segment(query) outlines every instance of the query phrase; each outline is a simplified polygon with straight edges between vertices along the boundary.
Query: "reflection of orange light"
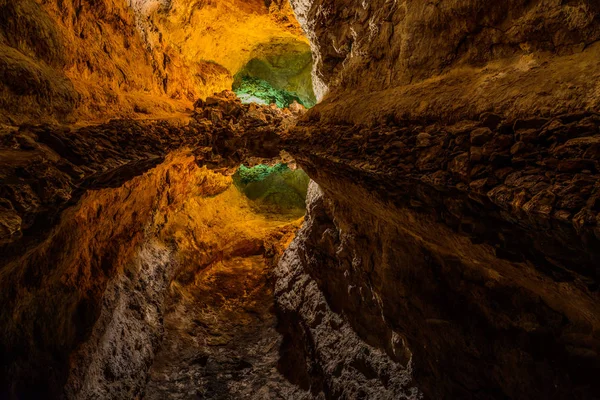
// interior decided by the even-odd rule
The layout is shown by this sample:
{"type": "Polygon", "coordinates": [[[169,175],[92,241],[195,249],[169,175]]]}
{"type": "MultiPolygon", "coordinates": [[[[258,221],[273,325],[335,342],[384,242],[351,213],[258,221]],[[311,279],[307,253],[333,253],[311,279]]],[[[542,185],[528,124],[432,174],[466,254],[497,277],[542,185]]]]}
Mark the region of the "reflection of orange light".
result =
{"type": "MultiPolygon", "coordinates": [[[[211,171],[205,168],[199,168],[194,165],[193,179],[198,182],[197,192],[186,198],[181,206],[164,217],[167,221],[160,236],[163,241],[175,244],[182,269],[181,273],[195,276],[194,280],[203,279],[199,274],[205,267],[224,268],[234,259],[243,263],[242,259],[249,258],[248,263],[254,263],[250,258],[264,254],[267,248],[280,255],[292,239],[296,230],[300,227],[303,219],[291,216],[256,212],[250,201],[232,184],[232,178],[211,171]]],[[[180,286],[175,281],[174,286],[180,286]]]]}
{"type": "Polygon", "coordinates": [[[188,272],[193,276],[208,265],[236,258],[262,256],[269,249],[276,256],[281,254],[302,223],[302,218],[272,213],[255,212],[249,200],[233,185],[231,177],[197,166],[194,157],[184,152],[177,152],[168,156],[163,164],[141,176],[135,178],[119,188],[87,192],[78,206],[66,211],[63,221],[57,228],[52,240],[61,240],[68,238],[71,247],[60,264],[63,283],[80,288],[102,283],[97,274],[106,273],[110,275],[129,265],[143,242],[149,239],[149,232],[158,246],[169,248],[180,263],[183,272],[188,272]],[[118,245],[110,250],[115,256],[110,266],[112,271],[102,271],[93,262],[111,241],[118,245]]]}

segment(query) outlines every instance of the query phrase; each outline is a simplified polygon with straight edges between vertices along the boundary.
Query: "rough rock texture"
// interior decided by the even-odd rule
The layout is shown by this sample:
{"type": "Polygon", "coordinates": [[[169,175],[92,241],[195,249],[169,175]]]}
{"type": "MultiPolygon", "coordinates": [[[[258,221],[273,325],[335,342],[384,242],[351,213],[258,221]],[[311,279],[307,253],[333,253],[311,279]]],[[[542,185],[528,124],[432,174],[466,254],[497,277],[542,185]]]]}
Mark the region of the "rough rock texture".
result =
{"type": "MultiPolygon", "coordinates": [[[[249,245],[255,257],[265,254],[271,242],[262,236],[263,224],[275,232],[281,227],[256,214],[248,201],[232,184],[231,174],[242,161],[251,164],[261,160],[257,155],[281,160],[276,139],[263,145],[262,139],[274,139],[298,114],[285,110],[241,104],[232,93],[225,92],[219,97],[210,97],[189,121],[138,122],[120,121],[78,129],[67,129],[54,126],[29,127],[5,132],[2,136],[1,224],[2,228],[0,342],[0,396],[11,397],[130,398],[140,393],[162,338],[165,297],[174,278],[189,271],[196,271],[229,254],[241,257],[249,245]],[[213,223],[228,229],[223,221],[244,219],[249,221],[244,229],[254,233],[248,238],[239,230],[232,230],[214,242],[210,241],[213,223]],[[232,215],[222,208],[209,215],[209,204],[200,202],[204,197],[216,204],[247,210],[246,214],[232,215]],[[226,174],[210,172],[206,166],[226,174]]],[[[269,250],[271,259],[282,251],[281,247],[269,250]]]]}
{"type": "MultiPolygon", "coordinates": [[[[130,398],[140,395],[208,396],[255,397],[490,399],[597,399],[600,370],[600,150],[600,6],[597,1],[511,0],[502,2],[449,0],[430,2],[411,0],[362,2],[303,0],[291,2],[313,48],[315,93],[322,102],[307,112],[295,127],[299,112],[242,104],[229,92],[199,100],[190,123],[120,121],[77,129],[52,126],[5,128],[1,137],[0,232],[3,243],[0,270],[0,386],[2,395],[130,398]],[[280,158],[285,149],[321,188],[311,187],[306,223],[275,269],[275,302],[282,339],[275,332],[264,262],[277,260],[279,237],[260,236],[256,220],[286,236],[291,226],[273,228],[273,219],[255,215],[241,233],[224,222],[243,220],[242,215],[216,207],[235,203],[237,210],[252,208],[232,195],[231,178],[199,168],[199,164],[229,175],[238,163],[280,158]],[[254,271],[243,284],[233,278],[250,267],[254,271]],[[237,318],[237,331],[220,317],[237,318]],[[273,351],[281,341],[280,359],[273,351]],[[168,347],[159,350],[160,336],[168,347]]],[[[69,36],[85,14],[95,30],[115,30],[91,17],[108,18],[128,36],[134,27],[148,34],[135,42],[151,44],[150,55],[174,44],[199,63],[207,55],[228,58],[227,49],[243,50],[252,40],[247,24],[231,29],[208,17],[228,15],[232,2],[179,1],[164,15],[165,2],[132,1],[134,12],[86,3],[64,13],[69,36]],[[225,33],[197,41],[212,26],[225,33]],[[213,39],[239,37],[234,46],[213,39]]],[[[34,82],[17,89],[33,97],[9,104],[17,117],[36,118],[35,102],[50,108],[51,115],[68,114],[80,91],[65,71],[66,61],[54,52],[60,39],[41,13],[54,2],[2,3],[4,15],[15,16],[22,5],[39,25],[17,18],[2,19],[3,86],[34,82]],[[39,35],[20,34],[14,44],[6,32],[31,32],[39,35]]],[[[255,2],[237,4],[267,27],[286,25],[286,4],[255,2]]],[[[250,48],[227,60],[229,72],[247,63],[250,48]]],[[[90,54],[121,52],[99,42],[90,47],[90,54]]],[[[77,74],[96,68],[90,60],[77,74]]],[[[226,72],[216,67],[215,74],[227,80],[226,72]]],[[[297,25],[284,29],[294,38],[297,25]]],[[[169,92],[169,79],[158,91],[169,92]]]]}
{"type": "Polygon", "coordinates": [[[108,282],[103,294],[101,309],[88,338],[70,358],[70,368],[68,380],[64,391],[66,398],[88,399],[133,397],[142,390],[149,365],[153,362],[163,337],[166,290],[178,265],[174,258],[174,250],[153,239],[147,239],[141,246],[130,267],[127,272],[118,274],[108,282]]]}
{"type": "MultiPolygon", "coordinates": [[[[515,260],[523,260],[522,252],[542,252],[546,260],[536,259],[537,266],[561,280],[581,279],[593,292],[598,289],[599,242],[600,234],[598,222],[599,168],[598,140],[600,132],[600,115],[588,113],[562,115],[552,118],[540,118],[517,120],[504,120],[498,115],[486,114],[478,121],[464,121],[451,125],[420,125],[408,123],[404,126],[387,125],[357,130],[357,126],[341,125],[320,125],[321,135],[313,135],[310,122],[297,127],[286,142],[287,150],[298,149],[298,161],[310,171],[314,170],[323,175],[323,165],[331,165],[333,174],[366,175],[365,182],[369,187],[386,193],[390,197],[408,187],[428,187],[434,191],[453,194],[443,202],[448,214],[445,222],[481,241],[493,243],[506,257],[512,256],[515,260]],[[470,212],[486,214],[525,230],[520,236],[503,234],[501,225],[495,225],[493,233],[482,221],[463,221],[464,197],[481,209],[470,212]],[[311,148],[310,153],[302,153],[307,148],[311,148]]],[[[436,204],[426,198],[412,203],[415,208],[426,209],[436,204]]],[[[408,193],[393,200],[399,203],[411,205],[412,197],[420,194],[408,193]]]]}
{"type": "MultiPolygon", "coordinates": [[[[85,190],[120,186],[126,181],[161,163],[169,152],[183,148],[192,148],[198,162],[212,167],[234,168],[247,158],[250,163],[261,161],[256,157],[279,158],[278,134],[289,128],[304,110],[291,111],[252,104],[244,106],[232,92],[225,91],[219,95],[209,97],[206,102],[200,100],[192,118],[157,121],[114,120],[106,124],[75,129],[50,125],[36,126],[25,125],[17,129],[8,128],[1,131],[0,186],[2,218],[0,222],[0,245],[17,241],[25,230],[31,231],[24,240],[31,240],[46,226],[51,226],[65,206],[75,203],[85,190]]],[[[9,256],[6,248],[2,256],[9,256]]],[[[12,247],[22,246],[18,243],[12,247]]]]}
{"type": "MultiPolygon", "coordinates": [[[[151,337],[156,327],[128,317],[128,297],[124,299],[121,293],[128,280],[132,287],[131,305],[140,297],[154,297],[160,307],[160,300],[155,288],[145,286],[144,279],[139,280],[137,273],[161,276],[152,272],[156,263],[165,264],[164,273],[168,275],[169,252],[146,242],[151,238],[144,230],[154,213],[165,213],[168,206],[167,197],[174,194],[164,186],[172,162],[145,178],[138,178],[118,189],[107,189],[84,197],[77,206],[68,210],[43,242],[26,254],[3,263],[2,301],[11,313],[2,313],[2,395],[38,397],[44,394],[55,398],[62,392],[69,364],[78,371],[103,367],[106,360],[102,355],[111,354],[110,346],[126,348],[123,358],[132,362],[114,368],[135,372],[146,355],[133,349],[133,343],[156,340],[151,337]],[[98,337],[96,341],[103,349],[83,349],[80,357],[69,360],[69,356],[84,339],[92,335],[121,336],[121,328],[115,327],[120,321],[131,330],[130,342],[124,341],[119,344],[102,344],[98,337]],[[124,201],[134,192],[136,202],[124,201]],[[99,329],[95,332],[90,332],[97,319],[99,329]],[[97,350],[96,359],[87,354],[97,350]],[[106,292],[106,302],[101,301],[106,292]]],[[[178,187],[189,193],[190,187],[182,186],[178,187]]],[[[162,286],[158,278],[155,285],[162,286]]]]}
{"type": "Polygon", "coordinates": [[[231,87],[233,77],[249,59],[253,48],[276,39],[285,42],[306,41],[288,3],[230,0],[213,3],[194,0],[115,0],[83,1],[1,0],[0,5],[0,110],[0,123],[19,124],[26,122],[60,122],[103,121],[111,117],[133,117],[162,116],[190,108],[193,101],[231,87]],[[264,28],[256,31],[255,25],[264,28]]]}
{"type": "Polygon", "coordinates": [[[153,45],[162,45],[161,41],[181,49],[186,61],[213,61],[225,68],[234,76],[250,60],[255,52],[273,43],[295,47],[300,42],[307,43],[302,30],[295,18],[290,5],[287,1],[275,0],[250,0],[246,1],[236,0],[222,0],[215,2],[208,2],[196,0],[172,0],[162,12],[151,15],[162,36],[151,31],[147,32],[155,38],[150,40],[153,45]]]}
{"type": "MultiPolygon", "coordinates": [[[[292,382],[311,392],[316,398],[337,399],[355,399],[359,398],[378,399],[419,399],[423,396],[412,384],[412,363],[410,351],[405,348],[403,338],[387,327],[383,329],[386,342],[365,342],[347,321],[346,312],[360,311],[362,315],[349,318],[365,318],[378,325],[371,325],[360,333],[366,334],[368,339],[377,337],[383,324],[379,321],[381,310],[374,306],[367,310],[357,308],[358,304],[375,300],[376,293],[363,283],[336,280],[336,273],[342,271],[345,277],[349,277],[350,265],[335,265],[335,252],[344,252],[346,256],[360,257],[356,251],[339,244],[335,227],[329,217],[322,193],[314,181],[309,188],[307,220],[291,245],[286,251],[275,272],[277,281],[275,294],[285,342],[281,351],[280,368],[292,382]],[[332,288],[336,293],[321,291],[323,286],[332,288]],[[324,264],[324,260],[332,260],[332,264],[324,264]],[[315,271],[324,266],[327,270],[315,271]]],[[[361,266],[355,257],[351,262],[357,268],[361,266]]]]}
{"type": "MultiPolygon", "coordinates": [[[[600,8],[596,2],[524,1],[498,2],[444,0],[434,4],[414,1],[348,3],[344,1],[292,1],[300,22],[305,28],[315,55],[315,87],[325,99],[312,109],[284,141],[284,147],[325,193],[308,205],[312,215],[279,266],[278,303],[289,316],[287,332],[303,332],[293,346],[299,355],[323,352],[320,335],[333,340],[340,335],[338,324],[328,326],[320,321],[333,309],[365,342],[404,365],[410,357],[415,384],[426,398],[573,398],[592,399],[600,392],[596,378],[600,370],[600,261],[598,140],[600,132],[598,78],[600,8]],[[400,359],[393,343],[403,343],[400,359]],[[298,279],[308,285],[285,285],[298,279]],[[326,299],[318,313],[313,306],[326,299]]],[[[335,379],[328,373],[330,358],[307,358],[309,382],[322,380],[335,389],[335,379]]],[[[352,352],[353,345],[337,351],[352,352]]]]}
{"type": "Polygon", "coordinates": [[[413,0],[390,1],[381,0],[357,3],[340,0],[333,2],[318,0],[291,0],[292,5],[311,43],[316,62],[316,87],[323,91],[327,86],[340,102],[351,104],[357,99],[347,95],[361,88],[363,96],[369,92],[389,89],[386,98],[379,102],[360,101],[359,105],[368,111],[355,116],[358,120],[384,105],[409,114],[408,103],[416,114],[449,115],[457,108],[482,112],[479,107],[498,107],[512,100],[513,110],[525,113],[535,106],[539,111],[547,107],[562,106],[562,101],[571,100],[572,106],[580,108],[598,106],[597,84],[598,62],[596,42],[600,39],[599,4],[593,1],[529,0],[513,0],[500,2],[449,0],[430,3],[413,0]],[[444,94],[453,89],[454,102],[444,94]],[[551,75],[538,75],[545,71],[553,71],[551,75]],[[580,74],[583,68],[593,75],[580,74]]]}
{"type": "Polygon", "coordinates": [[[74,2],[25,0],[17,1],[3,0],[0,4],[0,48],[1,106],[4,111],[1,116],[0,123],[20,123],[24,121],[57,120],[73,120],[76,110],[92,119],[98,119],[101,113],[114,113],[119,106],[132,113],[135,107],[151,112],[152,107],[172,112],[175,108],[166,97],[162,100],[153,98],[164,93],[160,76],[164,71],[145,49],[146,45],[136,29],[133,12],[123,0],[104,0],[92,3],[81,1],[74,2]],[[136,98],[127,97],[129,93],[136,93],[136,98]]]}
{"type": "Polygon", "coordinates": [[[9,398],[65,398],[82,399],[111,398],[120,399],[133,398],[144,393],[150,398],[164,389],[170,396],[223,389],[214,380],[227,380],[228,373],[239,373],[238,364],[223,364],[224,360],[235,361],[235,352],[244,357],[245,384],[236,389],[231,387],[232,393],[250,393],[263,387],[266,371],[272,371],[269,380],[272,393],[292,393],[296,391],[276,369],[279,335],[275,330],[272,289],[267,275],[300,223],[292,217],[264,215],[255,211],[247,198],[233,185],[230,177],[199,167],[192,153],[181,151],[170,154],[163,163],[115,188],[87,191],[76,206],[65,209],[57,226],[26,255],[12,259],[2,265],[2,366],[1,396],[9,398]],[[180,354],[192,354],[188,339],[195,341],[208,362],[221,367],[200,371],[205,380],[193,380],[194,371],[186,368],[185,359],[175,358],[172,343],[179,343],[180,354]],[[202,326],[202,312],[208,312],[205,324],[217,324],[209,330],[185,330],[182,321],[202,326]],[[181,378],[179,370],[192,379],[177,390],[170,386],[169,380],[181,378]],[[205,340],[217,336],[208,349],[201,348],[205,340]],[[211,293],[211,303],[201,293],[211,293]],[[222,298],[231,298],[231,303],[222,304],[222,298]],[[153,377],[146,390],[148,373],[153,377]],[[160,364],[155,374],[150,366],[160,364]],[[223,286],[214,285],[224,279],[223,286]],[[239,324],[229,322],[235,317],[239,324]]]}
{"type": "MultiPolygon", "coordinates": [[[[319,170],[313,169],[306,160],[298,160],[325,189],[326,200],[316,199],[309,209],[312,216],[284,257],[312,286],[307,296],[297,287],[284,287],[278,294],[278,304],[294,313],[287,319],[290,332],[297,332],[299,326],[311,325],[319,314],[311,311],[315,300],[324,297],[329,308],[339,313],[366,343],[386,352],[391,359],[406,363],[411,354],[414,383],[429,398],[540,398],[592,398],[596,390],[594,377],[598,370],[597,291],[591,293],[588,280],[574,272],[566,277],[558,267],[549,272],[536,269],[548,263],[537,247],[552,238],[535,228],[529,235],[537,238],[537,242],[527,242],[528,232],[501,220],[491,204],[483,205],[457,193],[439,191],[417,181],[394,187],[397,181],[386,176],[381,182],[385,190],[369,184],[378,180],[374,173],[358,170],[344,176],[340,164],[332,164],[322,173],[323,160],[318,160],[319,170]],[[497,236],[511,238],[514,243],[498,243],[497,236]],[[297,297],[298,304],[291,307],[287,304],[290,296],[297,297]]],[[[331,325],[319,333],[329,339],[339,336],[338,325],[331,325]]],[[[314,347],[312,333],[298,344],[309,351],[314,347]]],[[[286,264],[278,266],[287,281],[286,264]]],[[[317,364],[328,365],[330,358],[322,358],[317,364]]],[[[351,351],[355,345],[343,348],[339,353],[351,351]]],[[[554,244],[554,253],[565,244],[554,244]]],[[[572,228],[568,227],[561,233],[568,234],[572,228]]]]}
{"type": "MultiPolygon", "coordinates": [[[[149,399],[227,398],[270,399],[295,399],[310,398],[308,394],[288,381],[277,369],[281,336],[276,329],[277,319],[273,310],[274,299],[269,275],[271,270],[270,261],[261,255],[248,255],[261,252],[260,246],[243,249],[230,246],[238,252],[235,257],[216,262],[198,272],[191,283],[174,285],[168,312],[165,318],[166,333],[161,349],[149,371],[149,378],[143,397],[149,399]]],[[[269,238],[264,244],[276,238],[269,238]]]]}

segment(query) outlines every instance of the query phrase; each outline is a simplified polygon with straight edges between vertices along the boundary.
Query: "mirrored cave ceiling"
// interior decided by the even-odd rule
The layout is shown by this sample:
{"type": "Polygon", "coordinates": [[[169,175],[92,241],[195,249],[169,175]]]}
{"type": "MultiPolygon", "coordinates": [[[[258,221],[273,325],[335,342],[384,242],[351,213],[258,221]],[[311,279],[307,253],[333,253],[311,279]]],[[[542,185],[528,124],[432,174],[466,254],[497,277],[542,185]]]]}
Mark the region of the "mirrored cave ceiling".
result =
{"type": "Polygon", "coordinates": [[[241,166],[233,176],[233,183],[252,203],[253,207],[257,210],[268,214],[303,216],[306,208],[307,191],[310,179],[306,173],[300,169],[293,169],[282,162],[271,166],[262,164],[251,167],[241,166]]]}

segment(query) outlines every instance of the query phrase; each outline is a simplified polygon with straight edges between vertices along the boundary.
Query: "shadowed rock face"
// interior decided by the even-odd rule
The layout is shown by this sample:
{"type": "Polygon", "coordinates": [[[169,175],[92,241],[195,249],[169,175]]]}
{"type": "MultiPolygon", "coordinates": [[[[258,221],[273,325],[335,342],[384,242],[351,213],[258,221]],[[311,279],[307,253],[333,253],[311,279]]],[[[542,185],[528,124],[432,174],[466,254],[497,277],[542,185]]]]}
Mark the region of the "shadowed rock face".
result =
{"type": "MultiPolygon", "coordinates": [[[[562,2],[557,0],[541,1],[514,0],[491,4],[483,0],[470,1],[446,0],[434,4],[410,0],[390,2],[384,0],[358,3],[346,1],[292,0],[292,4],[311,42],[317,63],[317,77],[334,92],[344,92],[359,88],[366,88],[370,91],[415,84],[453,71],[460,75],[460,69],[472,77],[479,76],[479,68],[492,67],[493,62],[503,60],[504,73],[514,57],[529,56],[534,59],[570,56],[582,53],[600,39],[597,3],[584,1],[562,2]],[[368,69],[370,74],[362,74],[368,69]]],[[[578,88],[585,91],[590,88],[578,88]]]]}
{"type": "MultiPolygon", "coordinates": [[[[391,359],[411,365],[415,384],[427,398],[594,398],[599,389],[593,377],[600,371],[599,298],[598,161],[595,144],[599,136],[598,91],[595,82],[600,70],[598,62],[599,6],[586,2],[506,2],[491,4],[447,0],[434,5],[410,1],[351,4],[346,2],[292,1],[301,23],[307,28],[316,61],[316,87],[327,88],[330,93],[300,121],[284,142],[287,150],[323,191],[308,206],[310,217],[278,267],[282,282],[304,282],[282,286],[277,298],[299,354],[322,354],[344,345],[321,339],[339,335],[340,325],[323,323],[332,309],[368,344],[385,352],[391,359]],[[313,307],[324,299],[326,306],[313,307]]],[[[356,392],[340,383],[325,357],[309,363],[307,380],[328,388],[330,397],[354,398],[356,392]]],[[[350,360],[339,364],[342,371],[352,371],[350,360]]]]}
{"type": "MultiPolygon", "coordinates": [[[[191,291],[203,281],[193,279],[196,273],[216,263],[249,267],[247,257],[254,257],[258,282],[246,287],[243,274],[237,274],[239,291],[262,290],[267,311],[273,305],[267,273],[283,249],[279,241],[293,234],[299,214],[272,218],[255,212],[248,199],[234,187],[231,176],[241,162],[252,165],[266,158],[280,161],[277,130],[287,129],[299,112],[241,104],[230,91],[199,102],[191,119],[164,121],[115,121],[104,125],[73,129],[52,126],[28,127],[2,132],[2,179],[0,186],[3,207],[0,219],[2,237],[0,290],[2,299],[0,338],[0,398],[48,398],[130,398],[144,392],[147,374],[163,341],[165,309],[177,292],[191,291]],[[184,288],[172,291],[174,284],[184,288]]],[[[260,325],[272,335],[275,354],[278,341],[271,312],[263,312],[270,321],[260,325]]]]}
{"type": "MultiPolygon", "coordinates": [[[[339,335],[337,326],[317,324],[329,308],[341,314],[365,342],[388,353],[390,358],[405,363],[410,359],[416,386],[430,398],[538,398],[540,392],[549,398],[566,398],[574,393],[581,398],[589,398],[596,388],[589,387],[597,368],[595,328],[597,300],[589,279],[572,271],[567,276],[544,251],[546,243],[555,256],[557,247],[570,252],[569,242],[556,243],[557,237],[535,227],[531,230],[508,223],[500,218],[501,211],[492,205],[475,202],[458,192],[441,191],[418,182],[405,182],[402,186],[390,185],[387,178],[380,181],[381,187],[372,184],[379,180],[376,174],[355,170],[346,176],[339,164],[330,163],[325,172],[320,172],[324,163],[315,159],[299,161],[324,189],[324,194],[309,209],[312,216],[283,258],[295,267],[292,274],[283,262],[278,269],[284,282],[302,274],[311,287],[298,304],[289,304],[286,298],[304,293],[284,288],[278,300],[290,324],[289,332],[308,332],[307,337],[339,335]],[[327,299],[328,308],[321,310],[308,307],[320,298],[327,299]],[[319,164],[318,171],[308,166],[319,164]]],[[[560,238],[572,240],[577,237],[571,227],[553,227],[560,238]]],[[[322,379],[336,380],[328,372],[322,379]]],[[[598,250],[587,247],[588,256],[598,250]]],[[[310,338],[299,343],[314,343],[310,338]]],[[[579,262],[567,264],[576,268],[579,262]]]]}

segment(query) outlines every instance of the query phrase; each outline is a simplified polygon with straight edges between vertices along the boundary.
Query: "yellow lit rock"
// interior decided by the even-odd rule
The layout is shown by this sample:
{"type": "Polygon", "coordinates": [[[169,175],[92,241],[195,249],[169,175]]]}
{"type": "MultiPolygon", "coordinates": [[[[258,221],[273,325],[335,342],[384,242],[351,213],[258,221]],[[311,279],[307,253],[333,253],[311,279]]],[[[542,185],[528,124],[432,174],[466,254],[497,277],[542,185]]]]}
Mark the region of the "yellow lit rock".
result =
{"type": "Polygon", "coordinates": [[[264,1],[217,0],[219,1],[200,2],[196,0],[175,0],[166,14],[158,10],[154,16],[156,23],[162,30],[162,41],[180,51],[184,59],[189,62],[210,61],[223,66],[233,75],[249,61],[252,53],[259,45],[268,43],[275,39],[286,40],[290,42],[300,41],[308,43],[294,16],[289,3],[284,1],[280,5],[273,3],[267,8],[264,1]]]}
{"type": "Polygon", "coordinates": [[[169,115],[190,108],[195,100],[232,87],[233,77],[249,59],[254,49],[273,40],[307,43],[288,2],[266,4],[261,1],[222,0],[217,1],[177,0],[166,2],[159,0],[101,0],[93,2],[65,2],[58,0],[23,0],[19,1],[0,1],[0,66],[5,77],[0,84],[0,107],[7,111],[0,116],[0,123],[19,123],[27,121],[95,121],[115,117],[132,117],[143,118],[169,115]]]}

